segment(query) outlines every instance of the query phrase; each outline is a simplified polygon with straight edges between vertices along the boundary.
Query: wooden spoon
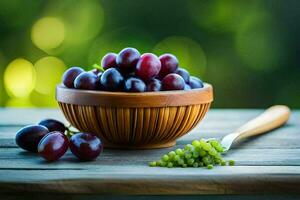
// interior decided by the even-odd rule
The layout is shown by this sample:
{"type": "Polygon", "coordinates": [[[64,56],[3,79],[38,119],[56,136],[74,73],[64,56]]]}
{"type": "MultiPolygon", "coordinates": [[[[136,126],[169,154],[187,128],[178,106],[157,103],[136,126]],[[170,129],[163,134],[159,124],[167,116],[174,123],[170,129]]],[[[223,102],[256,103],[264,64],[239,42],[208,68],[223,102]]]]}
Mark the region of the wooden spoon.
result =
{"type": "Polygon", "coordinates": [[[224,147],[226,151],[228,151],[232,145],[234,143],[242,139],[249,137],[266,133],[283,125],[287,122],[289,118],[291,113],[290,109],[286,106],[282,105],[276,105],[267,109],[267,110],[257,117],[251,120],[232,133],[229,134],[224,137],[221,141],[222,146],[224,147]]]}

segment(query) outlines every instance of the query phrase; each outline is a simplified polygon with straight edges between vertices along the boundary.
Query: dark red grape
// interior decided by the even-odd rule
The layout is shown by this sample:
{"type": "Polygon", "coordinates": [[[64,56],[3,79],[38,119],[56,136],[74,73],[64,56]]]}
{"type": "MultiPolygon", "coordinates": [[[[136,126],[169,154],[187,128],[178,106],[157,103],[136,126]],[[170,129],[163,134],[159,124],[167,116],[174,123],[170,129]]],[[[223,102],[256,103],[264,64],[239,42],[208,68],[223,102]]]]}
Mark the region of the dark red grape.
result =
{"type": "Polygon", "coordinates": [[[140,57],[140,54],[138,50],[137,49],[128,47],[122,50],[121,51],[118,55],[116,59],[116,61],[117,65],[120,70],[121,71],[125,73],[129,73],[134,71],[137,63],[140,57]]]}
{"type": "Polygon", "coordinates": [[[99,138],[96,137],[96,136],[89,133],[77,133],[71,137],[70,140],[70,149],[73,154],[81,160],[86,161],[88,161],[93,160],[99,156],[103,149],[103,146],[99,138]]]}
{"type": "Polygon", "coordinates": [[[48,128],[47,129],[50,131],[48,132],[57,131],[64,133],[67,129],[63,123],[57,120],[53,119],[45,119],[41,121],[37,124],[44,126],[48,128]]]}
{"type": "Polygon", "coordinates": [[[99,88],[99,80],[97,75],[91,72],[83,72],[75,79],[74,84],[75,88],[78,89],[95,90],[99,88]]]}
{"type": "Polygon", "coordinates": [[[109,68],[116,67],[117,67],[116,58],[117,58],[117,54],[113,53],[108,53],[102,58],[101,63],[101,65],[105,70],[109,68]]]}
{"type": "Polygon", "coordinates": [[[161,81],[157,79],[150,79],[152,80],[148,81],[146,88],[147,91],[161,91],[161,81]]]}
{"type": "Polygon", "coordinates": [[[45,135],[49,133],[49,131],[45,126],[39,125],[28,125],[30,126],[26,126],[19,130],[16,134],[15,140],[17,145],[21,148],[28,151],[33,152],[37,152],[37,147],[40,141],[45,135]]]}
{"type": "Polygon", "coordinates": [[[191,86],[189,84],[185,83],[184,91],[185,90],[191,90],[191,86]]]}
{"type": "Polygon", "coordinates": [[[149,80],[157,76],[161,68],[161,63],[157,56],[151,53],[144,53],[140,58],[136,66],[136,75],[145,81],[149,80]]]}
{"type": "Polygon", "coordinates": [[[190,77],[189,85],[190,85],[192,89],[198,88],[202,88],[204,86],[202,81],[198,78],[193,76],[190,77]]]}
{"type": "Polygon", "coordinates": [[[178,68],[175,73],[179,75],[183,78],[186,83],[189,83],[190,77],[190,75],[188,71],[182,68],[178,68]]]}
{"type": "Polygon", "coordinates": [[[49,161],[53,161],[57,160],[65,154],[68,148],[69,144],[67,136],[66,137],[63,133],[56,131],[49,133],[42,138],[38,145],[38,152],[45,160],[49,161]]]}
{"type": "Polygon", "coordinates": [[[146,90],[146,86],[144,82],[140,79],[133,77],[129,78],[125,81],[124,87],[124,90],[127,92],[144,92],[146,90]]]}
{"type": "Polygon", "coordinates": [[[70,88],[74,88],[74,81],[78,75],[82,73],[83,72],[85,71],[82,68],[78,67],[72,67],[70,68],[66,71],[64,72],[62,80],[63,80],[63,84],[67,87],[70,88]]]}
{"type": "Polygon", "coordinates": [[[101,74],[100,82],[104,89],[110,91],[118,91],[122,90],[123,86],[124,79],[120,72],[116,69],[114,68],[110,68],[105,71],[104,71],[102,75],[101,74]]]}
{"type": "Polygon", "coordinates": [[[177,74],[173,73],[171,73],[164,77],[164,79],[162,81],[162,89],[165,90],[183,90],[185,86],[185,83],[183,78],[177,74]]]}
{"type": "Polygon", "coordinates": [[[162,78],[168,74],[172,73],[176,71],[178,67],[178,61],[176,57],[174,55],[170,54],[164,54],[159,57],[159,58],[161,62],[161,69],[158,76],[162,78]]]}

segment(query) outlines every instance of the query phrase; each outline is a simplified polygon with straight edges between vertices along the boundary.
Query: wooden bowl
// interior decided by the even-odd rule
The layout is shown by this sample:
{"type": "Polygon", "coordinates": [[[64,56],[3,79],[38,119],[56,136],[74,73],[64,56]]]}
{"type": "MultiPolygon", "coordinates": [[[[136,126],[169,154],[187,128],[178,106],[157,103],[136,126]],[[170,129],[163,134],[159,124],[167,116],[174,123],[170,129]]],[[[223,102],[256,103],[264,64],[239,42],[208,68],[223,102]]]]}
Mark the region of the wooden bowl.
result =
{"type": "Polygon", "coordinates": [[[213,99],[213,90],[210,84],[205,83],[203,88],[186,91],[174,91],[152,92],[136,93],[114,92],[84,90],[70,89],[60,85],[56,89],[56,98],[62,111],[69,122],[80,131],[93,133],[99,136],[106,147],[117,148],[146,149],[168,147],[175,145],[176,139],[184,135],[197,125],[207,112],[213,99]]]}

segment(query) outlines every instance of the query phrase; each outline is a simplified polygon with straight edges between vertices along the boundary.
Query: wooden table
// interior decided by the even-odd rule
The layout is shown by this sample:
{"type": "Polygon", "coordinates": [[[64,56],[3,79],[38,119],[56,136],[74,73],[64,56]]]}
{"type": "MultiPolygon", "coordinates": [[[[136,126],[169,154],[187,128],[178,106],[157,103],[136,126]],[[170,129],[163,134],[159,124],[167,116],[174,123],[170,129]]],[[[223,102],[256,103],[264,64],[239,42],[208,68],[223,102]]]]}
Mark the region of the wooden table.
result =
{"type": "Polygon", "coordinates": [[[154,168],[148,167],[148,161],[156,160],[163,154],[171,150],[189,143],[194,139],[214,137],[220,137],[232,131],[261,112],[261,110],[244,110],[212,109],[198,127],[185,136],[178,140],[176,147],[156,150],[113,150],[105,149],[102,155],[95,162],[79,162],[68,152],[59,162],[47,163],[35,154],[25,152],[16,146],[14,139],[16,131],[24,125],[35,123],[44,118],[53,118],[65,120],[59,110],[51,109],[0,109],[0,199],[19,199],[37,197],[43,199],[63,199],[67,196],[77,199],[82,199],[86,197],[97,199],[98,195],[105,195],[112,194],[118,196],[105,196],[106,199],[148,198],[157,199],[175,199],[171,195],[181,195],[187,199],[198,199],[198,197],[188,195],[202,195],[202,199],[237,199],[241,198],[252,199],[270,199],[275,200],[283,197],[293,199],[300,199],[300,111],[294,111],[291,118],[286,126],[261,136],[247,140],[235,146],[224,158],[236,160],[236,166],[216,167],[212,170],[204,168],[154,168]]]}

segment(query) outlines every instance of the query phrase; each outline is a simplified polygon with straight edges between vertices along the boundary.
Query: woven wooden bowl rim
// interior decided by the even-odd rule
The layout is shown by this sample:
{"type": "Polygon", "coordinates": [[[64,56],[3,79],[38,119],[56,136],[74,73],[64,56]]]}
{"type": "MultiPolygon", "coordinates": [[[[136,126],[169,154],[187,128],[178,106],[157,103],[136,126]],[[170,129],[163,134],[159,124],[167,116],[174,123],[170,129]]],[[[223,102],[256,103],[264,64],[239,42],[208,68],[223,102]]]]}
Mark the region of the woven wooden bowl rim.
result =
{"type": "Polygon", "coordinates": [[[67,88],[62,85],[58,85],[56,88],[56,101],[63,103],[80,105],[97,106],[120,107],[127,107],[131,108],[144,107],[157,107],[180,106],[196,105],[213,102],[213,88],[209,83],[205,83],[203,88],[190,90],[186,91],[172,91],[150,92],[137,93],[117,92],[98,91],[73,89],[67,88]]]}

